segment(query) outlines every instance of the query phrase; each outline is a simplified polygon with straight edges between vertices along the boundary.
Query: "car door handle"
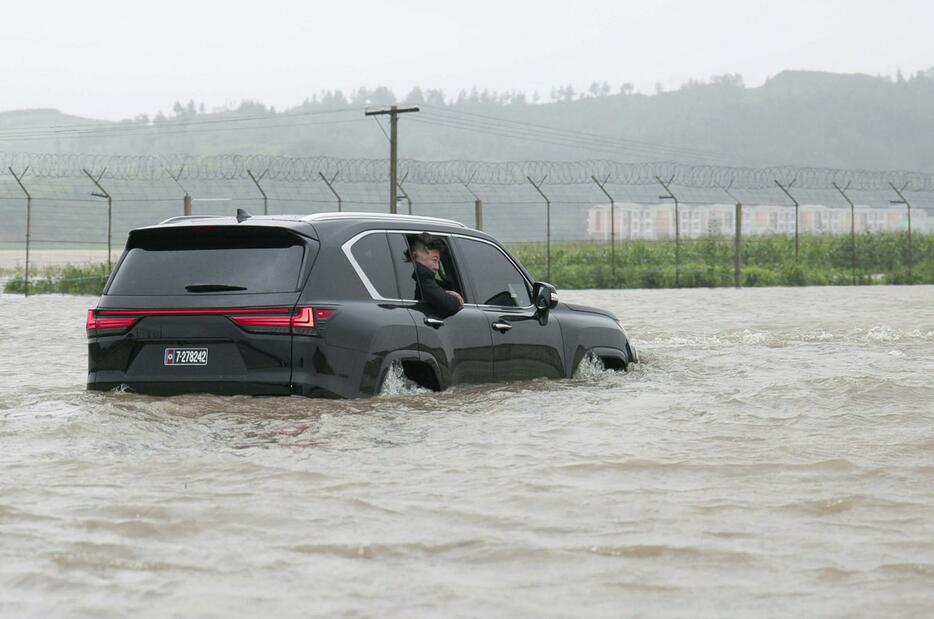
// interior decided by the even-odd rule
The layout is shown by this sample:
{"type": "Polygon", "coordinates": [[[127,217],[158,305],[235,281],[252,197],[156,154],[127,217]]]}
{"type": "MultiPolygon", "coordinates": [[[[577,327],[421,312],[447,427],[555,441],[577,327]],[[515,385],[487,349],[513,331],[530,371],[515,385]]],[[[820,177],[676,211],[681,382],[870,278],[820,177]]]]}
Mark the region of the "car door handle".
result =
{"type": "Polygon", "coordinates": [[[444,321],[439,319],[426,317],[424,320],[425,324],[432,327],[437,329],[444,325],[444,321]]]}
{"type": "Polygon", "coordinates": [[[503,321],[498,321],[491,324],[492,328],[502,333],[504,333],[513,328],[512,325],[507,322],[503,321]]]}

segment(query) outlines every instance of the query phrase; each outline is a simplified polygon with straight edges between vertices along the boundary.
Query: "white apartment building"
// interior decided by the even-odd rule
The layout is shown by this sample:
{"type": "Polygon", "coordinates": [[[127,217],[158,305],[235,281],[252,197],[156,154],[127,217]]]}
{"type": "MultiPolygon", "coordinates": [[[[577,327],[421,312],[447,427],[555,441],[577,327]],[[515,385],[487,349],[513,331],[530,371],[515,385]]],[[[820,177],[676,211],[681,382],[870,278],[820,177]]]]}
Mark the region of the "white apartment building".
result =
{"type": "MultiPolygon", "coordinates": [[[[670,204],[647,205],[626,203],[616,206],[611,216],[609,205],[595,205],[588,210],[588,238],[592,240],[610,240],[613,227],[619,240],[641,239],[650,240],[675,238],[674,207],[670,204]]],[[[700,238],[710,236],[735,236],[735,205],[718,204],[703,206],[679,206],[680,232],[681,238],[700,238]]],[[[743,235],[793,234],[795,230],[795,208],[788,206],[743,206],[743,235]]],[[[830,208],[820,205],[801,205],[798,212],[799,234],[845,234],[851,232],[850,208],[830,208]]],[[[874,232],[907,230],[907,212],[905,208],[880,208],[856,207],[856,232],[874,232]]],[[[912,229],[920,232],[934,230],[934,220],[926,209],[912,209],[912,229]]]]}

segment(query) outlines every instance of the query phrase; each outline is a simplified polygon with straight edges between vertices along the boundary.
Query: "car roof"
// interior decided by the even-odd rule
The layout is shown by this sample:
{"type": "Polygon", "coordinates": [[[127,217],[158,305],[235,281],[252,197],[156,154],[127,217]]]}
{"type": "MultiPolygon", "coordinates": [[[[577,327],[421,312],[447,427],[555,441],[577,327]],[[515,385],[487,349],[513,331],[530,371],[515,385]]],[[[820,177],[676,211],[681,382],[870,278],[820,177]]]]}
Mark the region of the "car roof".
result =
{"type": "Polygon", "coordinates": [[[284,227],[314,238],[321,238],[322,233],[329,238],[335,234],[339,236],[377,227],[390,229],[433,230],[440,232],[466,232],[486,236],[482,232],[474,230],[462,223],[455,220],[435,217],[397,214],[364,212],[334,212],[305,215],[294,214],[252,215],[238,208],[237,216],[178,216],[169,218],[155,225],[142,228],[147,229],[173,227],[231,225],[274,227],[284,227]]]}

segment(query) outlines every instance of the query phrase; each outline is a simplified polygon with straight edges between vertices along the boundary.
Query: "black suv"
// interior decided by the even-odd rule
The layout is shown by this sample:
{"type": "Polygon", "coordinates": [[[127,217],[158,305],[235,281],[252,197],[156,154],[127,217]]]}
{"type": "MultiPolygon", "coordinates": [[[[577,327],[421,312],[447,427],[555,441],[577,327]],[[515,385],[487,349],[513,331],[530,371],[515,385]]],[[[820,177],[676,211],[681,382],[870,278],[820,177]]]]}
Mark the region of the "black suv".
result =
{"type": "Polygon", "coordinates": [[[294,395],[352,398],[377,394],[388,372],[400,372],[423,387],[439,390],[455,384],[570,377],[586,355],[597,356],[606,368],[623,370],[638,358],[617,318],[606,311],[559,302],[553,286],[534,282],[525,269],[492,237],[451,220],[423,217],[353,213],[319,214],[307,216],[251,216],[241,210],[236,217],[176,217],[154,226],[133,230],[96,308],[88,311],[89,365],[87,388],[97,390],[120,388],[155,394],[206,392],[223,394],[294,395]],[[457,314],[443,318],[434,313],[420,295],[408,243],[426,231],[444,244],[441,270],[466,302],[457,314]]]}

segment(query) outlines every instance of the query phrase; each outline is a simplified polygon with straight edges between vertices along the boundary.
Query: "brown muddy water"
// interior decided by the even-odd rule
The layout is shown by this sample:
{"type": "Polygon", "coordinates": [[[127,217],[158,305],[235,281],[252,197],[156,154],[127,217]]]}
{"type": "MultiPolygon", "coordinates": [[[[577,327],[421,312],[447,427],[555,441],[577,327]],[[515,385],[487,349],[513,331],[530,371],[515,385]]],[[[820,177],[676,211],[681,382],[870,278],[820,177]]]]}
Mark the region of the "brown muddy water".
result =
{"type": "Polygon", "coordinates": [[[457,389],[441,394],[402,391],[365,401],[346,402],[192,396],[161,399],[125,393],[85,393],[85,312],[94,298],[0,296],[0,617],[148,617],[467,616],[648,617],[931,616],[934,612],[934,287],[838,288],[563,292],[563,299],[602,306],[619,313],[642,354],[643,364],[625,375],[588,371],[583,378],[457,389]]]}

